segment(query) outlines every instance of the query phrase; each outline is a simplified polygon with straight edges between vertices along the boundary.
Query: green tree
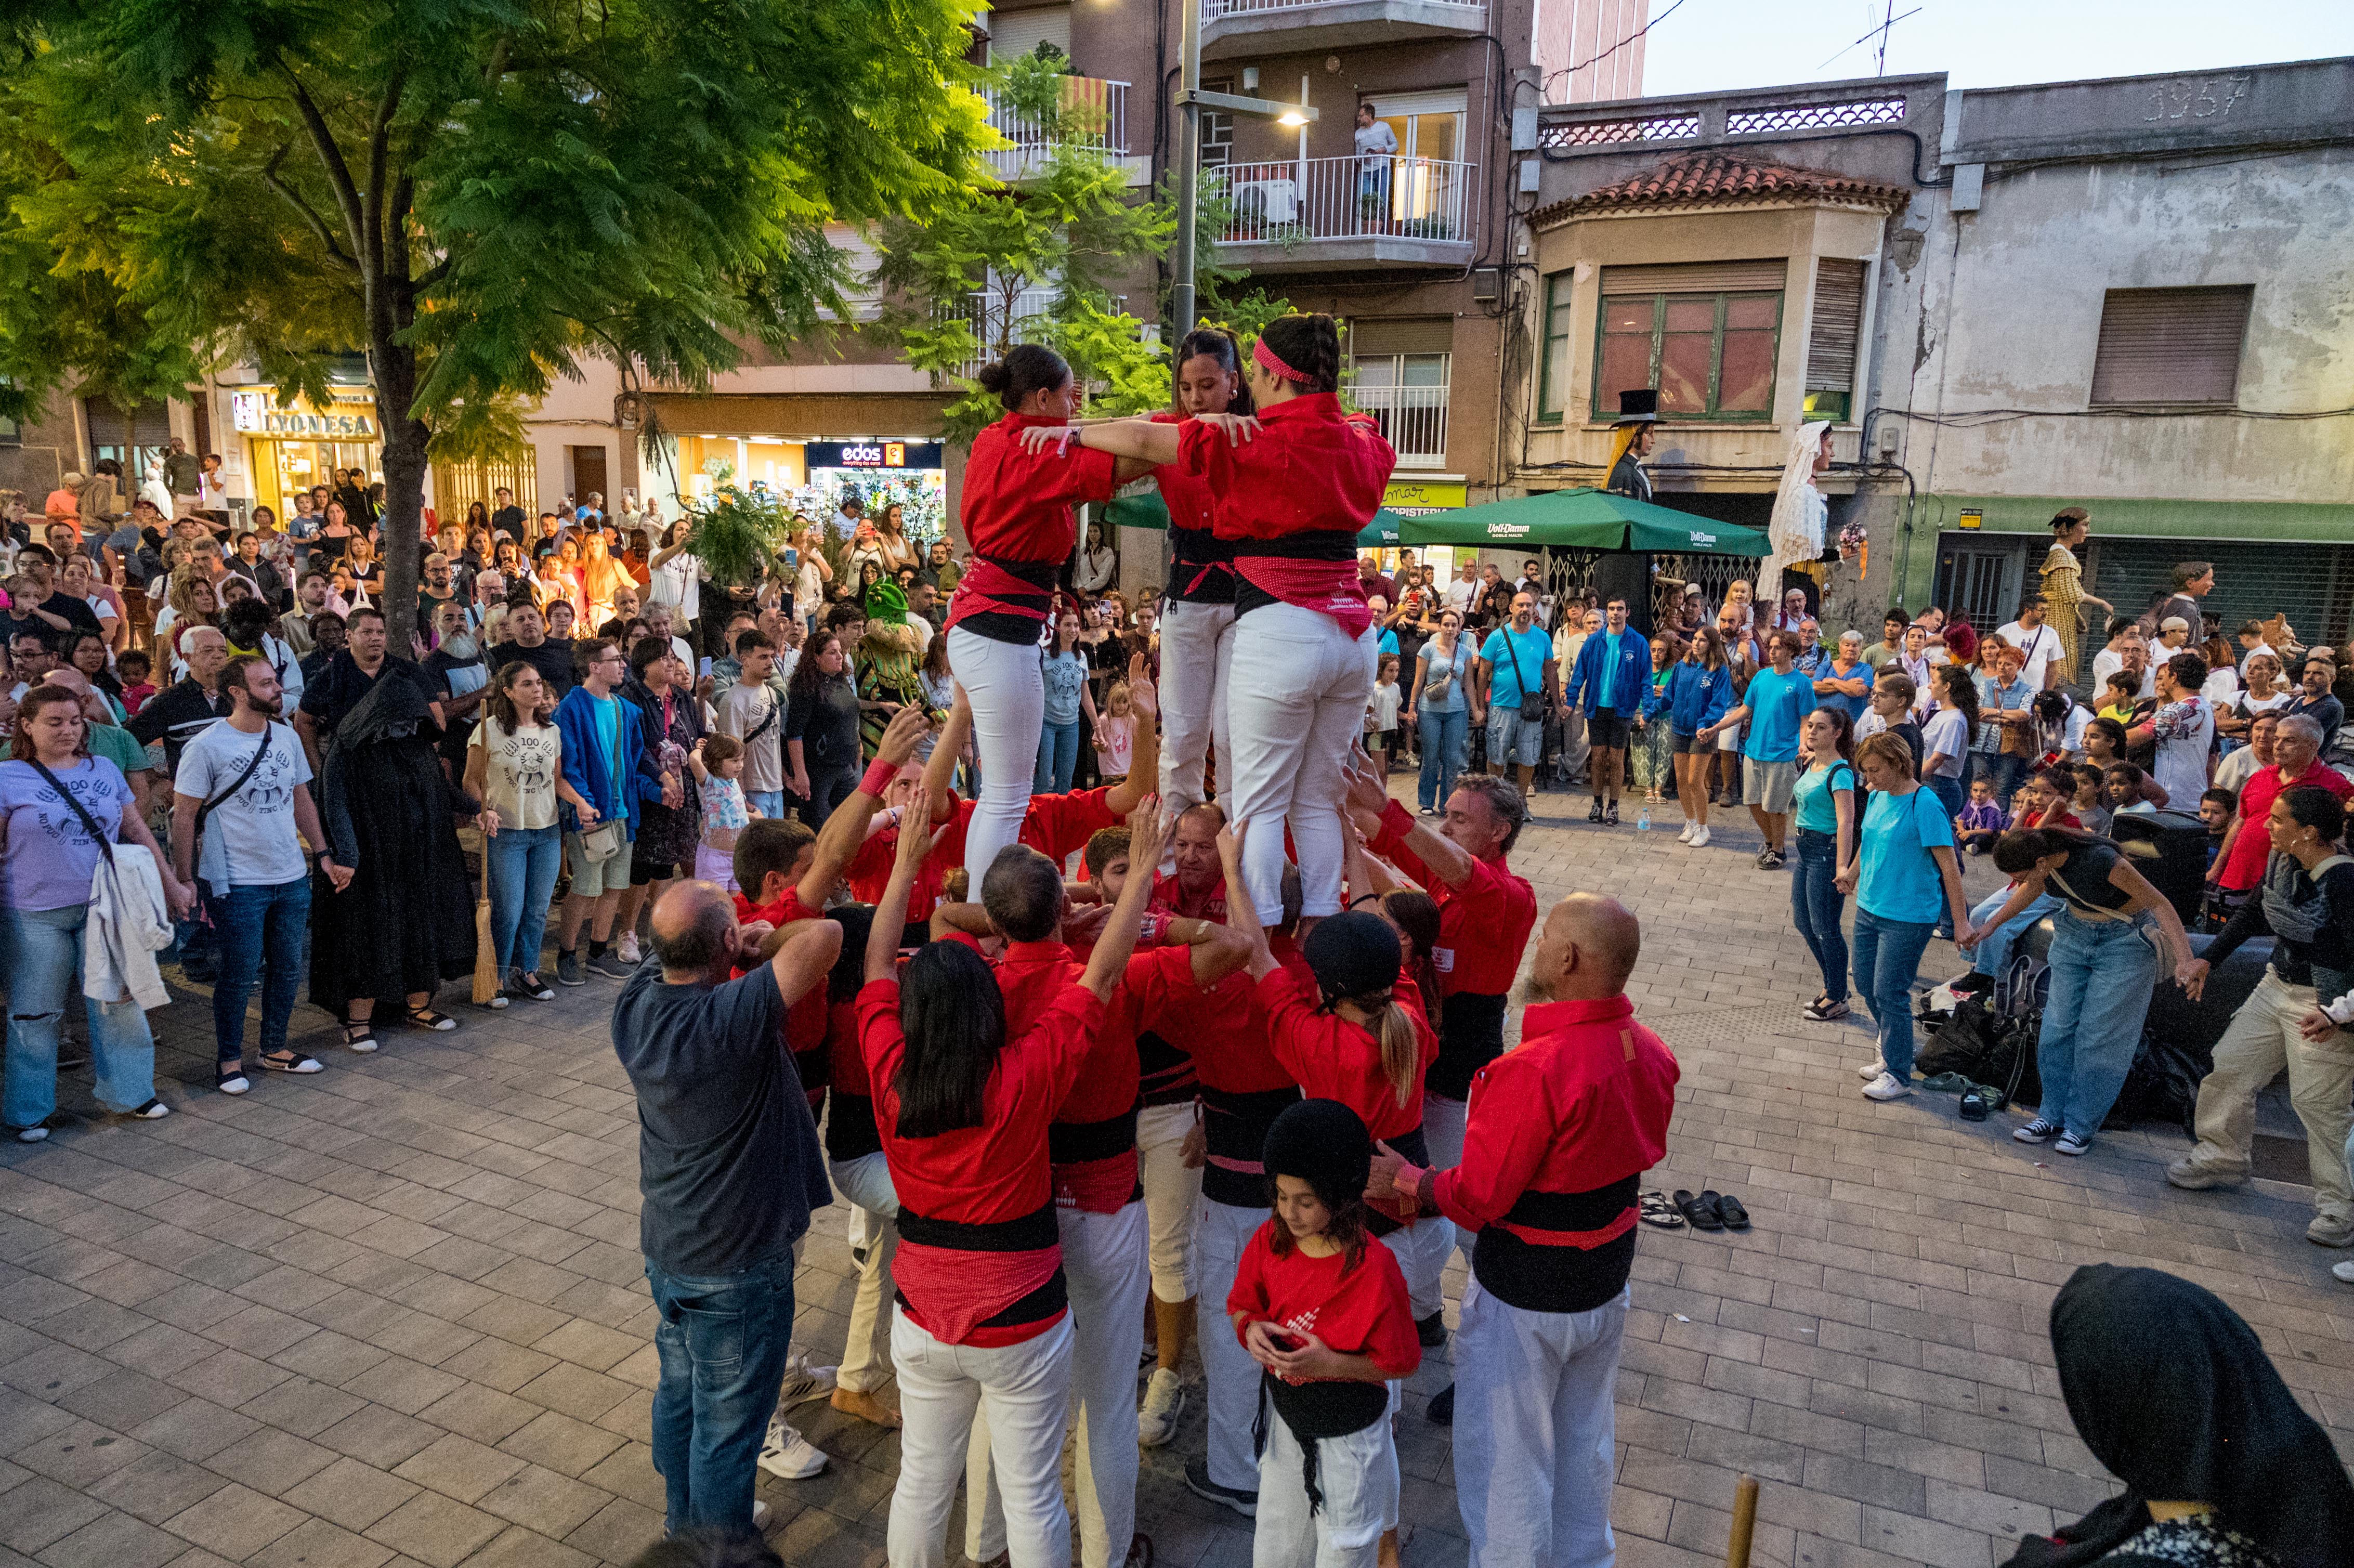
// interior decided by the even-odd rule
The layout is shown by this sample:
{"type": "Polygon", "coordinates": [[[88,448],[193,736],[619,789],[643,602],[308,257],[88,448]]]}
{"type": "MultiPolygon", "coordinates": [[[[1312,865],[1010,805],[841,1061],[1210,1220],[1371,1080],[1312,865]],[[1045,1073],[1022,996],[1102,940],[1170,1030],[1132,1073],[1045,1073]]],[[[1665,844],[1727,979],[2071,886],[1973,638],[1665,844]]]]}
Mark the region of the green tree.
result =
{"type": "Polygon", "coordinates": [[[782,352],[840,300],[843,263],[822,236],[824,220],[920,219],[967,185],[984,113],[963,60],[974,0],[373,0],[342,5],[239,0],[19,0],[7,19],[15,57],[0,69],[0,187],[13,197],[0,217],[0,374],[34,394],[70,375],[31,323],[62,257],[103,275],[130,308],[131,339],[209,359],[250,358],[291,397],[324,397],[324,354],[366,347],[384,431],[388,611],[403,641],[411,618],[428,443],[465,450],[511,432],[512,408],[598,356],[616,363],[631,388],[648,381],[701,387],[758,344],[782,352]]]}

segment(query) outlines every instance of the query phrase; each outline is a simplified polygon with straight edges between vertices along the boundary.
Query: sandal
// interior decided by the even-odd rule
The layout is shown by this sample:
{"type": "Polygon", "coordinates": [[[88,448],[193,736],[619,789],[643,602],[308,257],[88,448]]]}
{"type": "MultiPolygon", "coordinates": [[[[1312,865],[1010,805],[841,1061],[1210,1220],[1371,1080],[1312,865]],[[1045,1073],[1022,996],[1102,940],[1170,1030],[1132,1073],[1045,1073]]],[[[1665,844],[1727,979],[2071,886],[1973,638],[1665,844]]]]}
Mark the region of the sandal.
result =
{"type": "Polygon", "coordinates": [[[429,1006],[407,1011],[405,1014],[406,1022],[413,1027],[437,1032],[447,1032],[458,1028],[457,1021],[449,1015],[438,1012],[429,1006]]]}
{"type": "Polygon", "coordinates": [[[345,1020],[341,1022],[344,1044],[355,1054],[370,1054],[378,1050],[379,1043],[372,1036],[373,1020],[345,1020]]]}
{"type": "Polygon", "coordinates": [[[288,1048],[264,1054],[260,1057],[260,1065],[268,1071],[295,1075],[315,1074],[323,1070],[323,1065],[313,1058],[288,1048]]]}
{"type": "Polygon", "coordinates": [[[1672,1204],[1696,1230],[1713,1233],[1723,1229],[1723,1224],[1714,1206],[1715,1193],[1711,1192],[1697,1197],[1688,1190],[1678,1190],[1672,1196],[1672,1204]]]}
{"type": "Polygon", "coordinates": [[[1990,1108],[1986,1095],[1974,1084],[1961,1095],[1958,1106],[1959,1119],[1981,1123],[1988,1119],[1990,1108]]]}
{"type": "Polygon", "coordinates": [[[1664,1193],[1657,1190],[1646,1190],[1638,1195],[1638,1219],[1641,1223],[1665,1229],[1684,1228],[1686,1222],[1676,1211],[1664,1193]]]}
{"type": "Polygon", "coordinates": [[[1711,1205],[1727,1231],[1745,1231],[1750,1228],[1750,1220],[1745,1209],[1736,1198],[1712,1191],[1703,1191],[1699,1200],[1702,1204],[1711,1205]]]}
{"type": "Polygon", "coordinates": [[[234,1096],[243,1095],[250,1089],[250,1083],[240,1064],[224,1068],[217,1066],[216,1088],[220,1092],[234,1096]]]}

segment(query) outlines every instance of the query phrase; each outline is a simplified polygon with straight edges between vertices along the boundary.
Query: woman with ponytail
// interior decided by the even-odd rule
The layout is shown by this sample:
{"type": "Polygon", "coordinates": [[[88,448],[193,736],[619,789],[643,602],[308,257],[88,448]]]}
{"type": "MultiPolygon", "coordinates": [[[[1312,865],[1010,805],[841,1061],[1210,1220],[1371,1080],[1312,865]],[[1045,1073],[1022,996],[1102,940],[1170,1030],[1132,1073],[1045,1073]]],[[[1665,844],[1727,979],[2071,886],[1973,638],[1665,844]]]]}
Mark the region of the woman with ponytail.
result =
{"type": "Polygon", "coordinates": [[[1234,821],[1255,828],[1245,839],[1245,876],[1263,926],[1281,917],[1285,819],[1297,849],[1307,918],[1338,914],[1344,850],[1337,818],[1345,758],[1359,734],[1376,669],[1376,637],[1356,569],[1355,536],[1379,508],[1395,455],[1369,417],[1343,415],[1339,404],[1340,341],[1330,315],[1290,314],[1270,323],[1251,351],[1244,375],[1257,414],[1202,414],[1179,425],[1120,420],[1076,430],[1024,432],[1023,440],[1041,446],[1057,440],[1180,469],[1206,484],[1215,538],[1234,545],[1236,618],[1226,710],[1233,754],[1219,764],[1232,794],[1234,821]]]}
{"type": "Polygon", "coordinates": [[[1149,464],[1118,461],[1105,452],[1053,448],[1018,439],[1027,429],[1063,429],[1078,412],[1078,388],[1062,357],[1039,344],[1019,344],[981,371],[979,384],[998,397],[1007,415],[975,438],[964,473],[961,514],[973,555],[949,605],[949,661],[970,700],[982,785],[965,845],[965,863],[980,874],[1018,834],[1032,791],[1046,703],[1039,648],[1058,573],[1076,545],[1073,503],[1108,501],[1119,484],[1147,471],[1149,464]]]}

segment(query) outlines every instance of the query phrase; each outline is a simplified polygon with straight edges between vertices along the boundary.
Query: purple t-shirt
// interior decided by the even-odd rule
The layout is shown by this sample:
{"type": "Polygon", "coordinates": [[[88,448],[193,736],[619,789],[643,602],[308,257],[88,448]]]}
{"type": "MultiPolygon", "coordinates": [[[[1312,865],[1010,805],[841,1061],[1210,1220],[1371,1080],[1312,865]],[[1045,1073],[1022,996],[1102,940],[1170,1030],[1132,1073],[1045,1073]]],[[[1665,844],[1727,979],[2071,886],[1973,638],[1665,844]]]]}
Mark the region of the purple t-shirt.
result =
{"type": "MultiPolygon", "coordinates": [[[[28,761],[0,761],[0,810],[6,821],[5,851],[0,857],[0,901],[12,909],[40,911],[86,904],[101,852],[76,815],[28,761]]],[[[67,769],[50,770],[112,841],[119,841],[121,821],[133,797],[115,762],[91,757],[67,769]]]]}

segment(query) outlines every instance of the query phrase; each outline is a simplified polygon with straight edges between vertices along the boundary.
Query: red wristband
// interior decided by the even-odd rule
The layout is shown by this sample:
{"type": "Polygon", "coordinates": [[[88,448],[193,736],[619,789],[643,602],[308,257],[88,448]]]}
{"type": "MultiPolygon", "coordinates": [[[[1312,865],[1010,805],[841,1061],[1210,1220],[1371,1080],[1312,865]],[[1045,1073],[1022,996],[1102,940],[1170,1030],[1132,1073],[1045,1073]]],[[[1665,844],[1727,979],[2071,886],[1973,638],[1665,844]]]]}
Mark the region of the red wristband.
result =
{"type": "Polygon", "coordinates": [[[897,777],[898,766],[878,758],[869,764],[862,779],[859,792],[880,799],[887,788],[897,777]]]}

